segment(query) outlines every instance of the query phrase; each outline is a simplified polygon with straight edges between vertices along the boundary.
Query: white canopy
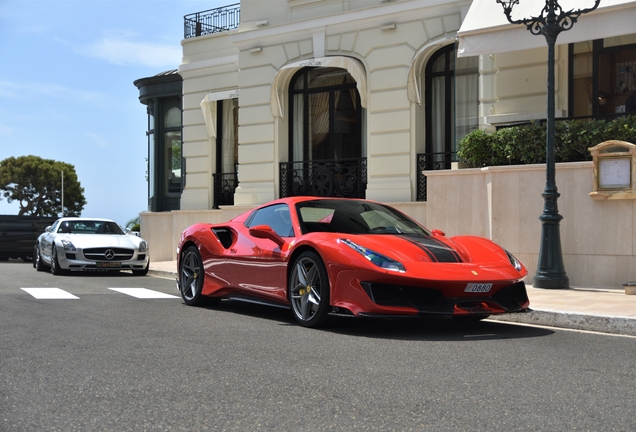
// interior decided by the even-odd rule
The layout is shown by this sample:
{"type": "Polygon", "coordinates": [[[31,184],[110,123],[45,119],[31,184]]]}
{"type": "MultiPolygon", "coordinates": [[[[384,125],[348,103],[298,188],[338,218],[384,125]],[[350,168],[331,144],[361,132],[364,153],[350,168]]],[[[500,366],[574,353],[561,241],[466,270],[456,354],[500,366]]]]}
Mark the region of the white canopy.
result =
{"type": "Polygon", "coordinates": [[[217,108],[216,102],[219,100],[234,99],[239,97],[239,89],[234,90],[208,93],[201,102],[200,105],[204,118],[208,135],[211,138],[216,138],[216,118],[217,108]]]}
{"type": "MultiPolygon", "coordinates": [[[[502,5],[493,0],[474,0],[458,32],[459,43],[458,52],[459,57],[482,55],[542,47],[546,46],[545,37],[532,35],[524,25],[511,25],[504,14],[502,5]]],[[[572,29],[562,32],[557,39],[557,45],[605,38],[636,33],[636,0],[601,0],[599,7],[594,11],[580,16],[572,29]]],[[[512,19],[520,19],[539,16],[545,4],[545,0],[521,0],[512,10],[512,19]]],[[[560,0],[559,3],[564,10],[587,8],[593,6],[593,0],[560,0]]]]}
{"type": "Polygon", "coordinates": [[[283,103],[285,91],[294,73],[300,69],[306,67],[335,67],[345,69],[349,72],[356,82],[356,86],[359,92],[361,106],[366,108],[367,104],[367,80],[364,66],[359,60],[349,57],[336,56],[332,57],[323,57],[306,60],[288,64],[282,67],[277,73],[272,84],[270,96],[270,101],[272,116],[283,118],[284,116],[283,103]]]}

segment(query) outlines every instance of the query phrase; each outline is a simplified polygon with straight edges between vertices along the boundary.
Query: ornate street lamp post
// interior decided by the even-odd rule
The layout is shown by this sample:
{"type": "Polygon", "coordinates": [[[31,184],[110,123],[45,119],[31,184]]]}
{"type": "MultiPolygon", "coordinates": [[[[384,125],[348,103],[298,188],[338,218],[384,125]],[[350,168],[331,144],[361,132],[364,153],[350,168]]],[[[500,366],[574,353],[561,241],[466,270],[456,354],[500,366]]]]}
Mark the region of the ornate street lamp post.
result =
{"type": "Polygon", "coordinates": [[[546,162],[546,186],[542,195],[544,199],[544,209],[540,219],[542,223],[542,235],[537,272],[534,278],[534,286],[540,288],[563,289],[569,288],[569,282],[563,263],[560,236],[560,222],[563,217],[558,212],[557,200],[560,195],[557,190],[555,178],[555,105],[554,48],[556,40],[560,32],[571,29],[580,15],[593,11],[598,7],[600,0],[594,0],[595,4],[591,8],[564,11],[557,0],[546,0],[540,16],[513,20],[511,16],[513,6],[520,4],[518,0],[496,0],[503,8],[508,21],[513,24],[524,24],[533,35],[545,35],[548,47],[547,105],[546,162]]]}

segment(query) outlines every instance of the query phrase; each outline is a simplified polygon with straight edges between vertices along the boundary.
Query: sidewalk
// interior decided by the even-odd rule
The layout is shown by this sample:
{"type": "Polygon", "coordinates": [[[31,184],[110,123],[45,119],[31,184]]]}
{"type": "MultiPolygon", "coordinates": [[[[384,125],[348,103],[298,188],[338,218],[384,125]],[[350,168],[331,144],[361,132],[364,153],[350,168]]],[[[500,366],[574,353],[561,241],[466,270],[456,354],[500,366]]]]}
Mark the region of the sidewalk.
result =
{"type": "MultiPolygon", "coordinates": [[[[514,314],[497,316],[492,319],[548,326],[636,336],[636,295],[626,295],[624,289],[575,287],[568,290],[555,290],[535,288],[527,284],[527,289],[532,312],[524,314],[514,314]]],[[[176,261],[151,263],[149,275],[159,277],[175,279],[177,275],[176,261]]]]}

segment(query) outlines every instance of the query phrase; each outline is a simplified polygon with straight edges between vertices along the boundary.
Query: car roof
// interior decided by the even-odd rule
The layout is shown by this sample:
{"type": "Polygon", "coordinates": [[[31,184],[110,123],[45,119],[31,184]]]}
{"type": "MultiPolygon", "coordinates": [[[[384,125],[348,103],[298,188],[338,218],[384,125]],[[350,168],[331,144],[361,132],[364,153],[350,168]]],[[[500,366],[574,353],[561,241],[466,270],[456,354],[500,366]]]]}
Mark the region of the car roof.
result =
{"type": "Polygon", "coordinates": [[[112,222],[116,222],[110,219],[100,218],[75,217],[62,217],[64,218],[60,218],[57,220],[61,222],[70,221],[93,221],[112,222]]]}
{"type": "Polygon", "coordinates": [[[330,200],[355,201],[377,203],[379,203],[375,201],[366,199],[356,198],[329,197],[308,196],[296,196],[292,197],[283,198],[271,201],[258,206],[257,208],[265,207],[271,205],[280,203],[295,204],[303,202],[312,201],[319,201],[330,200]]]}

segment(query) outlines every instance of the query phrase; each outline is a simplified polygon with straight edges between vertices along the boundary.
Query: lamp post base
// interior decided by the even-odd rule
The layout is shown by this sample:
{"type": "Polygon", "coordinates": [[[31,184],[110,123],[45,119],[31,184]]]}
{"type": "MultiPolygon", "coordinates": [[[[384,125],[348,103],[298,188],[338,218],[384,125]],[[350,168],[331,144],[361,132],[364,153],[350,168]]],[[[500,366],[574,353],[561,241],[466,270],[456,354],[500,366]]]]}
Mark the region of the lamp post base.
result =
{"type": "Polygon", "coordinates": [[[542,240],[539,255],[538,265],[533,284],[534,288],[559,289],[569,289],[569,279],[566,274],[562,256],[560,236],[560,221],[562,217],[558,212],[556,205],[556,201],[559,195],[557,191],[550,191],[543,194],[546,206],[544,213],[539,218],[542,222],[542,240]]]}
{"type": "Polygon", "coordinates": [[[538,271],[534,278],[533,287],[537,288],[550,289],[569,289],[569,277],[565,274],[541,274],[540,275],[538,271]]]}

